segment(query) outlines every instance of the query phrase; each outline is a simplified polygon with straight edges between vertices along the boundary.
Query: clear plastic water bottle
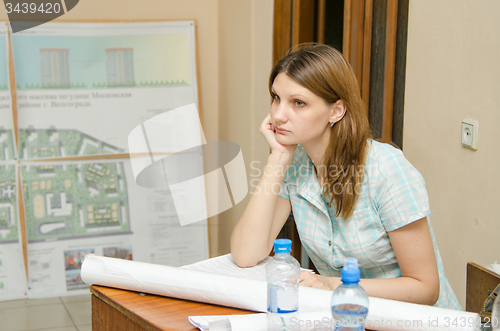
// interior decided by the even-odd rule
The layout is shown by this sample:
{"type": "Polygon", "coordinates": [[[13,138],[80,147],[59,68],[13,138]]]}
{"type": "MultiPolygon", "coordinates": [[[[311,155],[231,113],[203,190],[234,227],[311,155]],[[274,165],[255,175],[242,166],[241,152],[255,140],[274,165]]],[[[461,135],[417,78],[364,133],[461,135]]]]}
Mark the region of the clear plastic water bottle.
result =
{"type": "Polygon", "coordinates": [[[268,330],[278,330],[280,331],[297,329],[292,326],[298,323],[298,286],[301,270],[298,261],[290,255],[292,241],[288,239],[276,239],[274,242],[274,250],[275,254],[272,261],[266,265],[267,286],[268,320],[268,330]]]}
{"type": "Polygon", "coordinates": [[[364,324],[368,311],[369,302],[367,294],[359,284],[360,276],[360,272],[357,259],[353,258],[346,258],[341,273],[341,279],[343,283],[332,293],[331,304],[332,315],[334,319],[335,331],[360,330],[364,330],[364,324]]]}

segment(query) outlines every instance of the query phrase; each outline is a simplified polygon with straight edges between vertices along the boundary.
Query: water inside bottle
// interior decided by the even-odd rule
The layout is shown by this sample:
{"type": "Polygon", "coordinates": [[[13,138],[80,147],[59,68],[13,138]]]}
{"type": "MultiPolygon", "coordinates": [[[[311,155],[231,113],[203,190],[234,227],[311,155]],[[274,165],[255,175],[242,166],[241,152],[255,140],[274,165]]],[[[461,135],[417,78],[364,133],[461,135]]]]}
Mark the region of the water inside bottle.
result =
{"type": "Polygon", "coordinates": [[[298,308],[297,306],[298,300],[298,289],[291,284],[287,283],[280,283],[278,284],[269,284],[268,287],[269,304],[268,309],[269,312],[278,313],[289,313],[296,312],[298,308]]]}
{"type": "Polygon", "coordinates": [[[368,308],[360,305],[354,304],[340,304],[332,307],[332,315],[334,318],[335,331],[339,330],[360,331],[364,330],[363,324],[368,312],[368,308]]]}

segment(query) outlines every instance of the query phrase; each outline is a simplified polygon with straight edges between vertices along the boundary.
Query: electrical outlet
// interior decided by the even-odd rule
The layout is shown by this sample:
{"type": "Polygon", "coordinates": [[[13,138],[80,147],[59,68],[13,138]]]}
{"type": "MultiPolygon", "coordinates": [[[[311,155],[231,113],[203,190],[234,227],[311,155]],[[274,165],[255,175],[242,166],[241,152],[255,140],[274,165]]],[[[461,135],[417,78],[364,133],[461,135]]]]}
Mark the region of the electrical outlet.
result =
{"type": "Polygon", "coordinates": [[[473,150],[477,150],[478,125],[478,122],[474,120],[469,119],[465,119],[462,121],[461,132],[461,142],[464,147],[469,148],[473,150]]]}

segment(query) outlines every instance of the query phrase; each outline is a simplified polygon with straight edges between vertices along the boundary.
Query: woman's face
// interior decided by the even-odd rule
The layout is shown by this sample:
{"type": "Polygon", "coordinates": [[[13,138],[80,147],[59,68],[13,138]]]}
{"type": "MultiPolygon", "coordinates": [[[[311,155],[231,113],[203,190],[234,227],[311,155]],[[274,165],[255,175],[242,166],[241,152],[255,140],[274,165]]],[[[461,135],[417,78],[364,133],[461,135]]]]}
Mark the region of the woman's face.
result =
{"type": "Polygon", "coordinates": [[[272,124],[276,127],[276,140],[283,145],[306,144],[329,141],[330,133],[330,125],[332,110],[332,105],[328,105],[325,100],[304,87],[297,83],[284,73],[279,73],[276,77],[272,86],[272,90],[274,97],[271,108],[270,115],[272,124]]]}

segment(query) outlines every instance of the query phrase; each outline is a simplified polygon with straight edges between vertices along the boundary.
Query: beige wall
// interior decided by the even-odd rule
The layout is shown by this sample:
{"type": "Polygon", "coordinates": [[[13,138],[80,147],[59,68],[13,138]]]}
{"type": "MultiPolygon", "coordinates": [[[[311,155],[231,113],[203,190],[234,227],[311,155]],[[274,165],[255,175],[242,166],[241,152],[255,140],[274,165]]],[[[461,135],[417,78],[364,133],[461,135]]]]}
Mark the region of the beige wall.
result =
{"type": "MultiPolygon", "coordinates": [[[[266,164],[269,147],[258,131],[259,126],[269,111],[270,99],[267,87],[268,78],[272,63],[272,37],[273,1],[265,0],[240,1],[228,0],[220,0],[219,12],[220,52],[220,89],[219,93],[221,110],[219,126],[220,139],[236,142],[241,146],[246,164],[247,175],[250,180],[257,172],[250,167],[251,162],[258,161],[252,166],[262,168],[266,164]]],[[[250,194],[235,207],[219,215],[219,254],[230,253],[229,240],[231,232],[243,211],[249,199],[250,194]]],[[[253,191],[253,187],[249,186],[249,192],[253,191]]]]}
{"type": "MultiPolygon", "coordinates": [[[[269,97],[267,91],[267,76],[271,68],[272,54],[272,26],[273,0],[151,0],[147,1],[131,0],[83,0],[73,10],[56,21],[125,20],[169,20],[196,19],[198,47],[199,70],[202,116],[202,123],[207,140],[229,140],[241,145],[248,172],[250,175],[250,162],[255,160],[265,162],[268,152],[265,141],[258,136],[258,127],[269,108],[269,97]]],[[[210,219],[211,256],[215,256],[229,252],[229,237],[249,197],[235,208],[210,219]]],[[[5,8],[0,6],[0,20],[7,20],[5,8]]]]}
{"type": "Polygon", "coordinates": [[[431,219],[448,278],[461,303],[465,309],[465,297],[466,263],[472,261],[484,266],[500,260],[500,174],[498,170],[500,159],[500,63],[499,59],[500,49],[500,2],[496,0],[410,0],[404,130],[404,153],[425,178],[429,194],[432,214],[431,219]],[[474,152],[461,146],[461,120],[471,118],[479,121],[478,150],[474,152]]]}

